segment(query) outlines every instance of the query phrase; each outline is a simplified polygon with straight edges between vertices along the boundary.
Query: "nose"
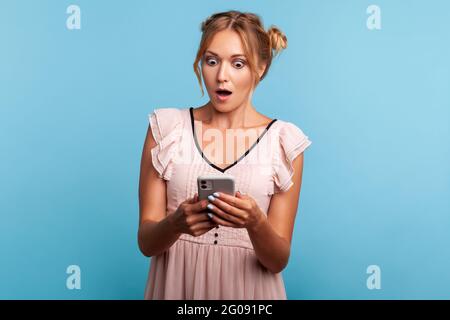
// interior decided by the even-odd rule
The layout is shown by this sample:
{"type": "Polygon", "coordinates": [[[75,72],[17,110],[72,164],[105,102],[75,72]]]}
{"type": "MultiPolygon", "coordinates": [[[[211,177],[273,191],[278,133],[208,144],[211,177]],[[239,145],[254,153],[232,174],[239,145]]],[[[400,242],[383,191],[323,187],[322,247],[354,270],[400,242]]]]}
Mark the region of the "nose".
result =
{"type": "Polygon", "coordinates": [[[219,67],[218,74],[217,73],[217,78],[218,82],[224,82],[229,80],[228,69],[229,67],[227,63],[226,62],[222,62],[219,67]]]}

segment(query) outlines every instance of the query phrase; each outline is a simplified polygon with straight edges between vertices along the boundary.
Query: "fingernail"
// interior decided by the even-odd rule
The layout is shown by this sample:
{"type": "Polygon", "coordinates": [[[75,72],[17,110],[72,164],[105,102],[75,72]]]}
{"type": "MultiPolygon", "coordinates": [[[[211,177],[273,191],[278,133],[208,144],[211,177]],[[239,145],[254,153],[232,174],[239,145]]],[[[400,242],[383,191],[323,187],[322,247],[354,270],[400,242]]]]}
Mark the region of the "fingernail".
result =
{"type": "Polygon", "coordinates": [[[212,213],[207,213],[208,216],[211,220],[213,216],[212,213]]]}
{"type": "Polygon", "coordinates": [[[218,192],[214,192],[213,195],[218,198],[219,198],[219,193],[218,192]]]}
{"type": "Polygon", "coordinates": [[[214,196],[210,195],[209,194],[208,198],[210,201],[214,201],[215,200],[214,196]]]}
{"type": "Polygon", "coordinates": [[[212,204],[208,204],[207,207],[207,208],[212,210],[213,209],[213,205],[212,204]]]}

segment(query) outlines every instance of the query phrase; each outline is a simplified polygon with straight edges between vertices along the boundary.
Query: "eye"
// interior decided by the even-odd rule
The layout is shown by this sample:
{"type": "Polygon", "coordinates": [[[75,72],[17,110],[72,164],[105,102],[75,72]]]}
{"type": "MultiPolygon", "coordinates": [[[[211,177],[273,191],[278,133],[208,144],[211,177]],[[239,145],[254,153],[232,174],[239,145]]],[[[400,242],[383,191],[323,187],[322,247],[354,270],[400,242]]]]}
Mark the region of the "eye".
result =
{"type": "Polygon", "coordinates": [[[207,59],[206,57],[206,62],[209,66],[210,65],[214,66],[216,64],[211,64],[210,61],[215,61],[213,62],[217,63],[214,58],[212,58],[208,57],[207,59]]]}
{"type": "MultiPolygon", "coordinates": [[[[242,69],[246,64],[247,63],[243,60],[237,60],[234,62],[234,66],[238,69],[242,69]]],[[[206,63],[211,66],[215,66],[218,62],[217,62],[216,58],[212,57],[207,57],[205,60],[206,63]]]]}
{"type": "Polygon", "coordinates": [[[236,65],[238,69],[240,69],[244,67],[245,66],[245,62],[242,60],[237,60],[235,63],[235,67],[236,65]]]}

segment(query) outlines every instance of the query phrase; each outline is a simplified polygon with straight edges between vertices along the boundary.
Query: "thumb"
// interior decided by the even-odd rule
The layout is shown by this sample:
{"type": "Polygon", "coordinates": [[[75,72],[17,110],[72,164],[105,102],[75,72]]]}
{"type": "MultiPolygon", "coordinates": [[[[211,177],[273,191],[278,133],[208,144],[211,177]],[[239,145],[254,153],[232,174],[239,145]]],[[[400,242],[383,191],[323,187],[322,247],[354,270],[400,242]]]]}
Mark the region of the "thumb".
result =
{"type": "Polygon", "coordinates": [[[237,196],[240,198],[245,198],[246,194],[241,192],[242,191],[237,191],[237,196]]]}
{"type": "Polygon", "coordinates": [[[186,201],[188,204],[192,204],[196,202],[197,201],[196,198],[198,197],[197,194],[198,193],[194,194],[195,195],[191,197],[186,200],[186,201]]]}

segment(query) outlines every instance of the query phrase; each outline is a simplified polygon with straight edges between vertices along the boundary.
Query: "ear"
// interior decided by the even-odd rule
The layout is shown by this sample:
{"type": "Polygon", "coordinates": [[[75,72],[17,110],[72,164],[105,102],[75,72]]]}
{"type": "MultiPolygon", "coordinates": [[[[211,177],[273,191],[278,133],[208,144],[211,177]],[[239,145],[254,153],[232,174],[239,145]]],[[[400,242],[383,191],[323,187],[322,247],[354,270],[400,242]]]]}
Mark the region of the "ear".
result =
{"type": "Polygon", "coordinates": [[[259,77],[260,79],[263,74],[267,66],[267,64],[264,64],[260,65],[260,66],[257,72],[258,72],[259,77]]]}

